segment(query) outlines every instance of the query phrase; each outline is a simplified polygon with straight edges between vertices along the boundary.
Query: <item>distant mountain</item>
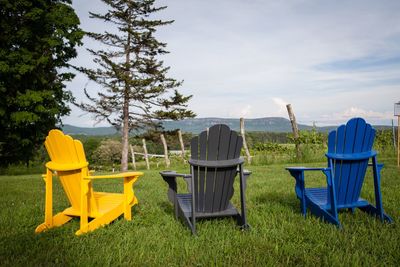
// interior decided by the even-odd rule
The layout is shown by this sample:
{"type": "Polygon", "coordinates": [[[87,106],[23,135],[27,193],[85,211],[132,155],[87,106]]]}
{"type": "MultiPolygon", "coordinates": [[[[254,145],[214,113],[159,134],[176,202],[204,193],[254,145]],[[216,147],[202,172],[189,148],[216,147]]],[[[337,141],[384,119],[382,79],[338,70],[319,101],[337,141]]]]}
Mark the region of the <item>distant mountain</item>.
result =
{"type": "MultiPolygon", "coordinates": [[[[239,119],[227,118],[196,118],[192,119],[188,119],[179,121],[167,121],[163,122],[163,125],[166,130],[180,129],[184,132],[199,133],[205,129],[211,127],[212,125],[220,123],[228,125],[232,129],[238,131],[240,126],[239,119]]],[[[280,117],[264,117],[266,118],[245,119],[245,127],[246,131],[278,132],[292,132],[291,124],[288,119],[280,117]]],[[[65,133],[73,135],[113,135],[117,133],[116,129],[113,127],[98,127],[88,128],[65,125],[62,128],[65,133]]],[[[324,127],[316,127],[317,131],[324,132],[328,132],[337,127],[338,126],[326,126],[324,127]]],[[[300,124],[298,126],[300,130],[310,130],[314,127],[306,125],[300,124]]],[[[386,126],[375,126],[376,129],[389,128],[386,126]]]]}
{"type": "MultiPolygon", "coordinates": [[[[180,129],[186,132],[199,133],[205,129],[211,127],[212,125],[221,123],[228,125],[232,129],[237,131],[240,130],[240,120],[233,118],[196,118],[194,119],[188,119],[180,121],[166,121],[162,124],[166,130],[180,129]]],[[[245,119],[245,127],[246,131],[250,131],[287,132],[291,132],[291,124],[289,120],[285,118],[277,117],[268,117],[264,118],[250,119],[245,119]]],[[[299,129],[312,129],[312,126],[303,125],[299,125],[299,129]]]]}
{"type": "Polygon", "coordinates": [[[91,127],[93,128],[85,127],[79,127],[66,124],[62,128],[63,132],[67,134],[74,135],[87,135],[96,136],[113,135],[117,133],[116,129],[113,127],[91,127]]]}
{"type": "MultiPolygon", "coordinates": [[[[184,132],[199,133],[205,129],[210,127],[215,124],[221,123],[227,125],[232,129],[239,131],[240,123],[239,119],[225,118],[195,118],[193,119],[189,119],[178,121],[164,121],[163,125],[166,130],[180,129],[184,132]]],[[[246,131],[279,132],[291,132],[291,124],[288,119],[279,117],[265,117],[267,118],[245,119],[245,127],[246,131]]],[[[113,127],[94,127],[90,128],[86,127],[78,127],[66,124],[62,128],[65,133],[73,135],[113,135],[117,133],[116,129],[113,127]]],[[[299,124],[299,130],[309,129],[313,128],[310,126],[299,124]]]]}

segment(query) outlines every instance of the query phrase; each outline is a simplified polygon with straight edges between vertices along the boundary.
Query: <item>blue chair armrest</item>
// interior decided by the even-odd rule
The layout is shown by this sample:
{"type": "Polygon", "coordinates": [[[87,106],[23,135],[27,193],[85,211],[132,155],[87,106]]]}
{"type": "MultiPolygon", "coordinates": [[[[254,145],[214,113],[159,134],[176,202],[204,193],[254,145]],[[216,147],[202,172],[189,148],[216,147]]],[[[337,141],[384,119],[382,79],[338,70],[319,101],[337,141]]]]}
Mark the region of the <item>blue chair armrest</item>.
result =
{"type": "MultiPolygon", "coordinates": [[[[330,168],[318,167],[286,167],[285,169],[289,171],[292,176],[296,179],[296,183],[295,190],[297,197],[301,199],[304,199],[305,184],[304,177],[304,172],[307,171],[321,171],[326,175],[328,175],[326,174],[332,170],[330,168]]],[[[331,181],[327,181],[329,185],[330,183],[331,185],[331,181]]]]}
{"type": "Polygon", "coordinates": [[[316,171],[320,170],[318,171],[323,171],[330,170],[330,168],[318,167],[286,167],[285,169],[289,171],[316,171]]]}
{"type": "Polygon", "coordinates": [[[332,175],[332,168],[316,168],[310,167],[312,168],[304,167],[287,167],[287,169],[290,173],[296,180],[295,191],[297,196],[300,200],[301,204],[301,209],[304,217],[306,213],[306,201],[305,190],[304,171],[321,171],[325,174],[326,178],[327,186],[329,192],[330,198],[329,202],[335,215],[336,213],[336,199],[335,194],[334,181],[332,175]]]}

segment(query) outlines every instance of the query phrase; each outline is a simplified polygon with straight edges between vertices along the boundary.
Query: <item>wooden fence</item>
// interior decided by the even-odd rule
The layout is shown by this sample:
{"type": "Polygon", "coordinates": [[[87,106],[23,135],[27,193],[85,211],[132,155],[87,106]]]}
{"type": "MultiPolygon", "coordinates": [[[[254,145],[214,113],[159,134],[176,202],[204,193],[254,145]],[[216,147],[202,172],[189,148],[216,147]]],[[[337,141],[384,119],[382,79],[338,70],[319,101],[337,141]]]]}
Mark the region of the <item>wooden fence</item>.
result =
{"type": "MultiPolygon", "coordinates": [[[[170,167],[171,162],[169,158],[168,146],[164,135],[160,133],[160,138],[163,146],[164,154],[154,154],[148,153],[146,145],[146,140],[142,138],[143,153],[134,151],[133,145],[130,145],[130,149],[132,161],[133,169],[136,170],[137,168],[135,155],[139,155],[143,157],[146,163],[146,167],[149,171],[150,167],[149,158],[163,158],[167,168],[170,167]]],[[[240,117],[240,132],[243,139],[243,147],[245,151],[247,161],[250,165],[252,157],[250,154],[245,137],[244,119],[240,117]]],[[[185,149],[183,141],[182,134],[181,130],[178,130],[178,137],[181,150],[177,153],[181,156],[183,163],[187,163],[185,156],[185,149]]]]}

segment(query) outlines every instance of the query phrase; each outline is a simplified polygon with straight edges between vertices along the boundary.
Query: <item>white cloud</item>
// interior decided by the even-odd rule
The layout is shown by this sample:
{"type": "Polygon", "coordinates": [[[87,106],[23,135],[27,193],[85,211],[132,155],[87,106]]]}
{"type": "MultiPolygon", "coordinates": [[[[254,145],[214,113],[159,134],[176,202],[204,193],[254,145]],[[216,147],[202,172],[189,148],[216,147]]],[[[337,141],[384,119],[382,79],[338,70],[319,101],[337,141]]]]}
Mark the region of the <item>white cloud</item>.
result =
{"type": "Polygon", "coordinates": [[[350,119],[354,117],[361,117],[370,123],[375,124],[384,121],[389,122],[393,117],[393,112],[379,112],[372,110],[367,110],[357,107],[352,107],[340,112],[336,112],[332,114],[328,115],[322,115],[321,120],[322,124],[336,124],[343,123],[350,119]]]}
{"type": "Polygon", "coordinates": [[[289,103],[287,102],[281,98],[275,97],[273,97],[272,100],[274,104],[278,106],[277,114],[281,115],[279,116],[283,116],[287,115],[287,110],[286,105],[289,103]]]}
{"type": "Polygon", "coordinates": [[[240,117],[246,118],[247,117],[251,117],[252,113],[251,108],[252,110],[252,106],[251,105],[247,105],[247,106],[243,108],[240,112],[240,117]]]}
{"type": "MultiPolygon", "coordinates": [[[[296,0],[292,1],[248,1],[232,0],[210,1],[178,0],[172,1],[162,0],[155,3],[159,5],[168,5],[167,9],[157,13],[157,17],[176,20],[173,24],[159,29],[156,36],[168,44],[167,48],[171,53],[163,57],[167,66],[171,66],[170,75],[175,78],[185,80],[181,93],[195,95],[188,106],[200,117],[246,117],[287,116],[286,106],[287,102],[291,103],[299,122],[306,120],[310,123],[338,116],[345,120],[345,110],[349,114],[353,114],[359,109],[365,111],[359,115],[374,117],[382,123],[388,123],[389,116],[375,116],[373,112],[388,114],[392,111],[392,103],[399,100],[400,82],[400,64],[368,70],[317,70],[317,65],[341,61],[349,61],[361,58],[396,58],[400,53],[400,17],[398,13],[400,1],[394,0],[376,1],[372,0],[336,1],[325,2],[296,0]]],[[[89,4],[84,1],[73,1],[85,29],[91,31],[100,31],[105,28],[102,22],[95,22],[88,18],[87,12],[95,8],[101,11],[101,5],[93,4],[94,0],[89,4]]],[[[87,79],[77,78],[68,87],[78,99],[82,98],[82,89],[87,79]]],[[[85,52],[80,53],[74,64],[88,67],[91,63],[85,52]]],[[[82,120],[76,118],[77,110],[67,120],[73,122],[82,120]]]]}
{"type": "Polygon", "coordinates": [[[352,107],[340,113],[336,113],[335,116],[336,116],[348,119],[349,118],[359,116],[357,117],[362,117],[374,119],[387,119],[392,118],[393,114],[389,112],[383,112],[385,113],[368,110],[364,110],[360,108],[354,107],[352,107]]]}

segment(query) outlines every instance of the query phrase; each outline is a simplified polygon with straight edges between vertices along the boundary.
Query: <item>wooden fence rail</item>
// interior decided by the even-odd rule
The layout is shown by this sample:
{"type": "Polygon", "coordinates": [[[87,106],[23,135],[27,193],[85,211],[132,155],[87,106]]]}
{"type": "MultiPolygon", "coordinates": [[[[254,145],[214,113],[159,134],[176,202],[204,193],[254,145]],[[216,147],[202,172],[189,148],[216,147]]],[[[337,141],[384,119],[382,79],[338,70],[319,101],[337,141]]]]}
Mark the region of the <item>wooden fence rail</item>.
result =
{"type": "MultiPolygon", "coordinates": [[[[144,153],[139,152],[135,152],[133,147],[134,146],[130,145],[130,149],[132,161],[132,164],[135,171],[137,169],[135,155],[139,155],[144,157],[146,164],[147,171],[150,167],[149,158],[164,158],[166,167],[170,167],[171,162],[168,155],[169,155],[168,148],[165,137],[162,133],[160,137],[164,150],[164,155],[156,154],[149,154],[147,150],[146,144],[146,140],[142,139],[144,153]]],[[[243,143],[246,155],[247,162],[250,164],[253,156],[250,155],[248,147],[246,141],[245,136],[244,119],[240,117],[240,131],[243,138],[243,143]]],[[[180,155],[184,163],[188,163],[185,159],[185,151],[183,139],[181,130],[178,130],[178,137],[181,150],[178,152],[180,155]]],[[[158,162],[157,165],[158,167],[158,162]]]]}

